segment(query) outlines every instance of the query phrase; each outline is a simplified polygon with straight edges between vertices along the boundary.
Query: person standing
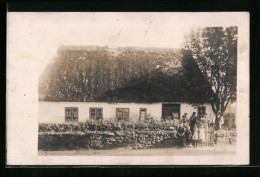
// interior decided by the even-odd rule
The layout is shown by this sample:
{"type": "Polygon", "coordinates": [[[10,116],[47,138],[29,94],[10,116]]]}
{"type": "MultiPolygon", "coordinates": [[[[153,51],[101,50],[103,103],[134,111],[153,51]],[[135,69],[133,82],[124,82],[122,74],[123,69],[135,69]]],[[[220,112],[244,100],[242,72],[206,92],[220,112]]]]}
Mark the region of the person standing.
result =
{"type": "Polygon", "coordinates": [[[209,135],[209,127],[210,121],[207,117],[207,113],[204,113],[201,119],[201,123],[202,123],[204,127],[205,141],[208,146],[209,144],[209,138],[210,140],[209,135]]]}
{"type": "Polygon", "coordinates": [[[181,122],[183,123],[187,123],[188,121],[187,117],[187,113],[184,113],[184,116],[183,114],[181,122]]]}
{"type": "Polygon", "coordinates": [[[182,122],[178,128],[178,131],[177,132],[179,144],[179,148],[184,148],[186,144],[185,130],[183,126],[183,124],[182,122]]]}
{"type": "Polygon", "coordinates": [[[187,126],[187,128],[185,132],[186,142],[186,147],[190,147],[191,145],[192,133],[190,129],[190,126],[187,126]]]}
{"type": "Polygon", "coordinates": [[[193,112],[193,113],[190,119],[190,124],[189,125],[193,136],[194,132],[194,127],[197,122],[196,112],[193,112]]]}
{"type": "Polygon", "coordinates": [[[198,129],[199,133],[198,136],[199,134],[198,138],[201,144],[201,148],[202,147],[204,142],[205,142],[205,134],[204,125],[201,123],[199,126],[199,131],[198,129]]]}
{"type": "Polygon", "coordinates": [[[192,137],[192,139],[194,143],[194,148],[196,148],[198,143],[199,137],[199,130],[197,126],[197,124],[195,124],[194,127],[194,133],[192,137]]]}
{"type": "Polygon", "coordinates": [[[208,132],[208,139],[209,137],[208,143],[209,145],[213,145],[215,140],[214,139],[215,136],[214,123],[209,121],[208,132]]]}
{"type": "Polygon", "coordinates": [[[216,126],[215,130],[217,131],[222,129],[222,125],[224,124],[224,120],[222,115],[220,111],[219,111],[217,116],[215,120],[215,126],[216,126]]]}
{"type": "Polygon", "coordinates": [[[207,113],[204,113],[200,119],[200,122],[204,124],[207,120],[207,113]]]}

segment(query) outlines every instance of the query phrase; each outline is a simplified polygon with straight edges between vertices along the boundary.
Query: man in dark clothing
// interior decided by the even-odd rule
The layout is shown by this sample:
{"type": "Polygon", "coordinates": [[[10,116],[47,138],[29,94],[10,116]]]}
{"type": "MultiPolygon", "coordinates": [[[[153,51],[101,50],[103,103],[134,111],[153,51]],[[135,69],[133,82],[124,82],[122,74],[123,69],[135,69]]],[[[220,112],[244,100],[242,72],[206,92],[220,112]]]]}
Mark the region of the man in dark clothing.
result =
{"type": "Polygon", "coordinates": [[[184,113],[184,116],[183,114],[181,122],[183,123],[187,123],[188,119],[187,121],[187,113],[184,113]]]}
{"type": "Polygon", "coordinates": [[[189,147],[191,145],[192,133],[190,130],[190,126],[188,126],[185,132],[186,143],[186,147],[189,147]]]}
{"type": "Polygon", "coordinates": [[[184,130],[183,123],[181,123],[179,127],[177,132],[179,144],[179,148],[184,148],[186,145],[185,128],[184,130]]]}
{"type": "Polygon", "coordinates": [[[196,112],[193,112],[193,113],[190,119],[190,124],[189,124],[191,132],[192,132],[192,136],[194,133],[194,127],[197,122],[196,112]]]}

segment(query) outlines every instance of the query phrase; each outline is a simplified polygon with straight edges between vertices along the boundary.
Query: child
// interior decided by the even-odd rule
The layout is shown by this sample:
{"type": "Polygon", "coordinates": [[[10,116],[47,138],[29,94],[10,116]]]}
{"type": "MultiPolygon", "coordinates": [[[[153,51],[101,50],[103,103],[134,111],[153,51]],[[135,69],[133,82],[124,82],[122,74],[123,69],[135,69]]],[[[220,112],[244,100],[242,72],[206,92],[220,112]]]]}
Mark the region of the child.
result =
{"type": "Polygon", "coordinates": [[[184,148],[186,143],[185,141],[186,141],[185,135],[185,131],[183,125],[183,123],[181,123],[179,127],[177,132],[179,144],[179,148],[184,148]]]}
{"type": "Polygon", "coordinates": [[[194,126],[194,133],[192,137],[192,139],[194,142],[194,148],[196,148],[198,143],[198,137],[199,139],[198,135],[199,137],[198,133],[199,134],[198,130],[199,131],[196,123],[194,126]]]}
{"type": "Polygon", "coordinates": [[[198,138],[200,143],[201,143],[201,147],[202,147],[204,142],[205,142],[205,133],[203,124],[201,123],[199,127],[199,131],[198,129],[199,133],[198,136],[199,134],[198,138]]]}
{"type": "Polygon", "coordinates": [[[192,133],[190,129],[190,126],[187,126],[187,128],[185,132],[186,142],[186,147],[187,147],[191,146],[191,143],[192,133]]]}

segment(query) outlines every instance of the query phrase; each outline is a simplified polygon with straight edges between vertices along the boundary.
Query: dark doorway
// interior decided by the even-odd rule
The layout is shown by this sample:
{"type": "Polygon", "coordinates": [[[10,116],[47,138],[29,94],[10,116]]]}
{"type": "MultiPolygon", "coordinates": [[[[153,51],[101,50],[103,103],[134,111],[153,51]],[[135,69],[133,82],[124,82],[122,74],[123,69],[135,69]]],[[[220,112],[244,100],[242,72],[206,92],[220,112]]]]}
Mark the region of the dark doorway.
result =
{"type": "Polygon", "coordinates": [[[172,119],[176,118],[180,119],[180,104],[162,104],[162,116],[163,120],[174,120],[172,119]]]}
{"type": "Polygon", "coordinates": [[[143,121],[146,120],[147,116],[147,109],[145,108],[140,108],[140,112],[139,121],[143,121]]]}

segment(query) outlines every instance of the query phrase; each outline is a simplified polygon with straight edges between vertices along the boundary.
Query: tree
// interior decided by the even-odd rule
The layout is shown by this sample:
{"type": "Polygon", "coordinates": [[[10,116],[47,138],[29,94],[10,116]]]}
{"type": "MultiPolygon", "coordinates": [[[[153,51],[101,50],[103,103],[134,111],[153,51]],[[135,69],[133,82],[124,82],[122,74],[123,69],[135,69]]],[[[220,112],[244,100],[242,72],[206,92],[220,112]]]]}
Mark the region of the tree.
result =
{"type": "Polygon", "coordinates": [[[236,100],[236,94],[237,56],[237,27],[229,27],[225,28],[221,27],[209,27],[201,29],[193,30],[188,36],[185,45],[185,49],[190,51],[192,55],[193,59],[197,64],[202,74],[202,79],[206,79],[206,83],[211,90],[210,93],[210,101],[213,111],[216,116],[219,111],[223,114],[226,109],[228,104],[232,101],[236,100]]]}
{"type": "Polygon", "coordinates": [[[188,100],[194,105],[201,105],[205,103],[210,101],[211,95],[211,88],[208,84],[208,81],[204,78],[202,73],[196,62],[192,56],[192,53],[188,50],[183,50],[182,53],[182,60],[183,80],[184,84],[183,85],[183,100],[188,100]]]}

